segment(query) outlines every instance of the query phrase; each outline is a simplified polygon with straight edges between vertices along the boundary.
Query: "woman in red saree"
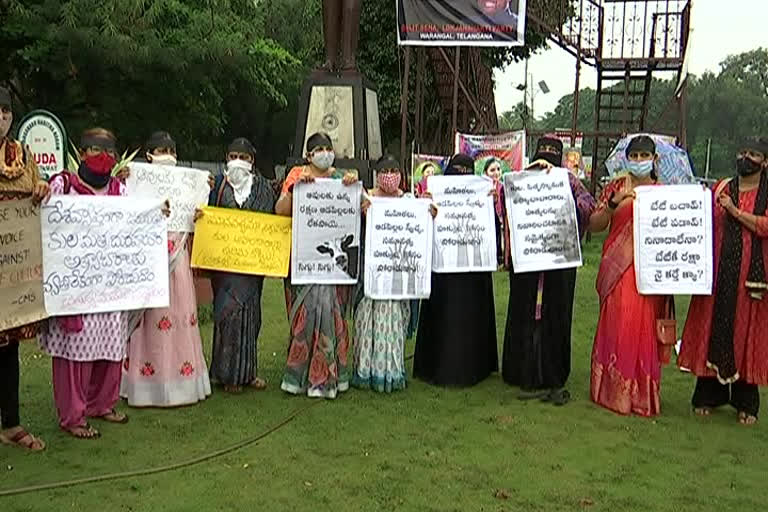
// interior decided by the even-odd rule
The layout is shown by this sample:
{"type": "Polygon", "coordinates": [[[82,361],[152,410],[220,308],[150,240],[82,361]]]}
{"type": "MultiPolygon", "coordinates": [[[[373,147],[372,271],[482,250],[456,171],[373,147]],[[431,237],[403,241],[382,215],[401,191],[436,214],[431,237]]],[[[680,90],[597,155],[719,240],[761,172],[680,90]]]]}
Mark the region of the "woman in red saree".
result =
{"type": "Polygon", "coordinates": [[[660,414],[660,382],[661,366],[657,348],[656,321],[664,311],[666,297],[639,295],[636,285],[633,240],[633,189],[638,186],[656,184],[656,177],[654,169],[655,147],[653,140],[645,136],[638,136],[631,141],[626,150],[630,163],[630,173],[626,178],[615,180],[604,189],[597,209],[590,219],[590,231],[602,231],[610,226],[609,234],[604,243],[601,263],[597,279],[597,289],[600,301],[600,315],[592,353],[591,380],[591,401],[620,414],[633,414],[648,417],[660,414]]]}
{"type": "Polygon", "coordinates": [[[718,183],[715,187],[714,223],[715,263],[715,281],[712,295],[693,297],[684,330],[682,348],[678,363],[698,377],[692,401],[695,413],[708,416],[714,408],[729,404],[737,410],[739,423],[752,426],[757,420],[760,399],[758,387],[768,385],[768,304],[766,279],[768,256],[768,170],[768,139],[747,141],[738,155],[737,162],[738,176],[718,183]]]}

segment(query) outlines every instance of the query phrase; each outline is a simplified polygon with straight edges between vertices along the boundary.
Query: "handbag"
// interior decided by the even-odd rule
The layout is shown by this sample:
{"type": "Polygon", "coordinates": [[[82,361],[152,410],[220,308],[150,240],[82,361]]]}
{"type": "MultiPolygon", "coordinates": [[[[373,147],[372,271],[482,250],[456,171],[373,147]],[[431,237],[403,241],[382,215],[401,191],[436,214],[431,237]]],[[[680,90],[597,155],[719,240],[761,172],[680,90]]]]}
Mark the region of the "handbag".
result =
{"type": "Polygon", "coordinates": [[[672,347],[677,344],[677,325],[675,315],[675,305],[673,296],[669,296],[666,301],[664,318],[656,319],[656,332],[658,345],[659,359],[662,365],[670,364],[672,347]]]}

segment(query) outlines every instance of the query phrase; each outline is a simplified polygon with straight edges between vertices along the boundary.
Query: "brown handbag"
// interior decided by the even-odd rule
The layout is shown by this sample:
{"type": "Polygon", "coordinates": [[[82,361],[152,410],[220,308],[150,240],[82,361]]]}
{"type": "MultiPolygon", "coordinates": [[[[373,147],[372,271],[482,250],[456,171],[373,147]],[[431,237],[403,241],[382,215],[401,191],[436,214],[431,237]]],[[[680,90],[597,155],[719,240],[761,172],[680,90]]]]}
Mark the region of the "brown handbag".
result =
{"type": "Polygon", "coordinates": [[[656,319],[656,332],[658,345],[659,359],[662,365],[670,364],[672,348],[677,342],[677,325],[675,315],[675,308],[674,297],[669,296],[666,301],[664,318],[656,319]]]}

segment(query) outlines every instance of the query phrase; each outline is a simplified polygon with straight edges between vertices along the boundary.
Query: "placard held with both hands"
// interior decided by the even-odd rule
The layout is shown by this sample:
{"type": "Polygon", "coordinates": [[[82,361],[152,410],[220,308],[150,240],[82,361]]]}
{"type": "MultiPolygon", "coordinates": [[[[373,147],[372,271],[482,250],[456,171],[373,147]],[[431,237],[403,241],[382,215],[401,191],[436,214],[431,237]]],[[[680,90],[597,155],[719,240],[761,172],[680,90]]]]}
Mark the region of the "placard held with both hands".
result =
{"type": "Polygon", "coordinates": [[[428,178],[428,188],[438,209],[438,214],[434,222],[434,235],[432,268],[435,273],[491,272],[497,269],[496,229],[495,227],[493,198],[490,194],[493,184],[488,177],[470,175],[462,176],[433,176],[428,178]]]}
{"type": "Polygon", "coordinates": [[[430,207],[431,201],[426,199],[386,198],[371,198],[371,203],[366,216],[366,234],[364,284],[365,296],[378,300],[420,299],[429,297],[431,289],[432,251],[433,228],[430,207]]]}
{"type": "Polygon", "coordinates": [[[341,180],[324,178],[310,183],[297,182],[294,188],[292,217],[293,221],[291,280],[292,285],[313,284],[357,284],[359,269],[360,239],[360,209],[362,186],[359,182],[346,186],[341,180]]]}
{"type": "Polygon", "coordinates": [[[523,171],[510,173],[504,176],[505,197],[508,221],[510,228],[510,246],[513,266],[515,273],[533,272],[579,267],[582,263],[582,259],[576,208],[570,186],[567,169],[555,168],[549,172],[541,171],[523,171]]]}

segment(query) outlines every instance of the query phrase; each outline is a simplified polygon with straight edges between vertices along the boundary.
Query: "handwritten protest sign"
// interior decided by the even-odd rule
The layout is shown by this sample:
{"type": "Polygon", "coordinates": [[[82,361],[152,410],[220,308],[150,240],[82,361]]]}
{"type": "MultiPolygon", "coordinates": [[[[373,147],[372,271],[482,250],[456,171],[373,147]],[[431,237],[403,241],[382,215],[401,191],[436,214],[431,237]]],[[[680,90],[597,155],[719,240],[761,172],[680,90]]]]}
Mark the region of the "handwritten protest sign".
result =
{"type": "Polygon", "coordinates": [[[31,199],[0,202],[0,312],[0,332],[32,323],[47,317],[43,294],[42,271],[42,256],[39,208],[33,205],[31,199]]]}
{"type": "Polygon", "coordinates": [[[169,302],[169,274],[167,220],[161,211],[162,201],[124,197],[88,196],[53,196],[41,211],[45,304],[51,316],[134,310],[148,308],[168,307],[169,302]]]}
{"type": "Polygon", "coordinates": [[[130,163],[130,176],[126,180],[127,194],[132,197],[170,200],[171,208],[171,214],[168,220],[168,231],[173,232],[195,232],[194,216],[196,209],[207,204],[210,191],[210,187],[208,183],[209,173],[205,171],[190,168],[143,163],[130,163]]]}
{"type": "Polygon", "coordinates": [[[637,288],[640,294],[689,295],[711,295],[713,279],[713,242],[712,201],[711,191],[698,185],[666,185],[662,186],[642,186],[635,189],[636,197],[634,205],[634,251],[637,288]]]}
{"type": "Polygon", "coordinates": [[[345,186],[340,180],[330,179],[319,179],[312,183],[296,183],[293,200],[293,230],[291,284],[355,284],[358,278],[359,266],[361,183],[345,186]]]}
{"type": "Polygon", "coordinates": [[[493,199],[489,194],[493,186],[490,179],[482,176],[433,176],[428,179],[428,187],[438,208],[438,214],[434,222],[433,271],[440,273],[479,272],[495,271],[497,267],[496,240],[493,199]]]}
{"type": "Polygon", "coordinates": [[[425,199],[399,199],[371,198],[372,203],[367,213],[364,284],[365,295],[373,299],[390,300],[428,298],[431,290],[432,252],[432,241],[433,231],[430,201],[425,199]]]}
{"type": "Polygon", "coordinates": [[[578,267],[582,262],[575,203],[572,194],[566,169],[556,168],[547,173],[540,171],[524,171],[511,173],[504,176],[505,196],[510,233],[510,242],[512,261],[515,273],[542,271],[578,267]]]}
{"type": "Polygon", "coordinates": [[[231,272],[235,273],[276,277],[287,277],[288,273],[291,247],[291,219],[287,217],[225,208],[205,207],[203,216],[198,220],[192,254],[192,266],[196,268],[231,272]]]}

